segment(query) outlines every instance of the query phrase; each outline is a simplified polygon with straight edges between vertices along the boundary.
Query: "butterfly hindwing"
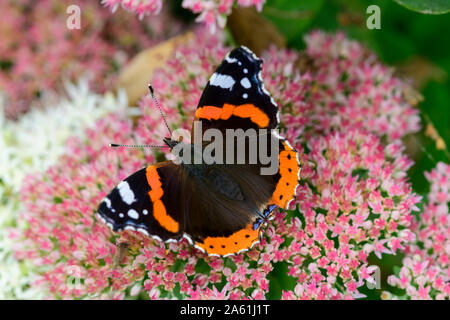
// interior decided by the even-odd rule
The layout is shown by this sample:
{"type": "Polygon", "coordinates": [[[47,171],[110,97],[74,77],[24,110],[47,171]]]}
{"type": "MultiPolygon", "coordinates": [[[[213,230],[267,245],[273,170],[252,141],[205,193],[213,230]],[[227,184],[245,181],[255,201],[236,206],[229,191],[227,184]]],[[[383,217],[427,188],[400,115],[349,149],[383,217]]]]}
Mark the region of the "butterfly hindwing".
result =
{"type": "Polygon", "coordinates": [[[296,189],[299,184],[300,165],[297,151],[293,148],[287,140],[281,138],[279,141],[279,157],[278,155],[279,162],[278,173],[273,176],[275,183],[275,188],[268,205],[276,205],[282,209],[286,209],[289,207],[289,203],[295,198],[296,189]]]}
{"type": "Polygon", "coordinates": [[[197,248],[211,255],[225,255],[234,254],[250,248],[259,240],[260,230],[259,226],[254,229],[254,223],[262,213],[274,190],[273,183],[257,174],[259,167],[250,165],[214,165],[209,167],[200,175],[193,177],[188,175],[187,188],[186,192],[190,194],[188,208],[189,218],[186,223],[186,233],[190,235],[197,248]]]}
{"type": "Polygon", "coordinates": [[[221,175],[213,174],[216,179],[209,179],[207,174],[202,180],[207,182],[202,182],[195,179],[190,180],[193,190],[189,210],[189,223],[187,227],[187,233],[191,235],[197,247],[211,255],[230,255],[250,248],[259,240],[262,223],[270,219],[274,209],[278,207],[285,209],[289,208],[289,204],[295,197],[296,189],[299,183],[299,177],[300,167],[297,153],[287,141],[281,137],[272,135],[272,139],[276,139],[279,145],[278,154],[278,169],[275,175],[260,175],[260,165],[230,165],[214,166],[215,170],[222,172],[239,187],[240,192],[229,192],[234,196],[224,195],[220,188],[235,191],[233,187],[227,187],[227,182],[220,181],[221,175]]]}

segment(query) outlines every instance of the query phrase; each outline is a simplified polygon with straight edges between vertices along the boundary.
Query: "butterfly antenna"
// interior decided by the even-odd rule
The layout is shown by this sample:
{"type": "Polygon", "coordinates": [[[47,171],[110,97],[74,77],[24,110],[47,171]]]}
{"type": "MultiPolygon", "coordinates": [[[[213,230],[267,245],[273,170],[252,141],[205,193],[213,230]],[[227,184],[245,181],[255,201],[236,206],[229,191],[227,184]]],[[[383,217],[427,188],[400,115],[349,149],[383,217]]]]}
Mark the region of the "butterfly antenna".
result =
{"type": "Polygon", "coordinates": [[[113,148],[122,147],[139,148],[160,148],[169,147],[166,145],[137,145],[119,144],[112,143],[108,145],[113,148]]]}
{"type": "Polygon", "coordinates": [[[170,128],[169,127],[164,114],[160,106],[158,101],[155,96],[154,93],[153,87],[150,84],[148,85],[152,98],[157,106],[159,110],[164,122],[166,127],[168,130],[170,134],[170,138],[172,136],[172,132],[170,128]]]}

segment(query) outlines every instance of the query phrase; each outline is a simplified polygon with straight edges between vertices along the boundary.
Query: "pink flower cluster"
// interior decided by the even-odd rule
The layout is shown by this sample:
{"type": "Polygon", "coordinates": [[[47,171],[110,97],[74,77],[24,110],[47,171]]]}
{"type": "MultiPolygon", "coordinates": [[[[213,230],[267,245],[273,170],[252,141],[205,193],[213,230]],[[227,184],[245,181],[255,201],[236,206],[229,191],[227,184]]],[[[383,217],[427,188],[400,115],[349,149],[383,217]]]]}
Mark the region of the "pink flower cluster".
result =
{"type": "Polygon", "coordinates": [[[283,298],[317,299],[350,298],[363,297],[357,289],[376,280],[371,276],[377,266],[368,265],[367,256],[373,252],[380,258],[383,253],[394,254],[411,240],[412,234],[408,228],[410,224],[412,210],[417,210],[416,204],[420,199],[413,194],[405,174],[411,163],[402,153],[402,149],[397,142],[384,147],[376,135],[355,128],[340,132],[336,132],[323,136],[312,137],[305,145],[297,144],[297,149],[301,152],[302,174],[302,183],[297,193],[297,203],[300,215],[294,215],[289,223],[280,215],[275,229],[289,246],[276,252],[272,259],[288,261],[289,265],[289,275],[297,279],[297,284],[293,290],[283,291],[283,298]]]}
{"type": "Polygon", "coordinates": [[[102,0],[101,3],[107,7],[110,7],[114,13],[121,5],[123,9],[138,14],[141,20],[147,14],[151,15],[155,15],[159,14],[162,8],[162,0],[102,0]]]}
{"type": "MultiPolygon", "coordinates": [[[[347,56],[334,57],[344,65],[350,65],[347,82],[355,85],[344,88],[316,84],[338,76],[339,69],[330,69],[328,76],[324,77],[329,61],[318,61],[316,67],[302,74],[295,68],[300,54],[295,51],[271,49],[264,54],[263,80],[282,110],[282,131],[299,151],[302,168],[297,198],[289,210],[276,213],[275,218],[265,229],[261,243],[248,252],[225,258],[206,256],[183,240],[177,243],[165,244],[131,231],[117,235],[95,218],[95,211],[102,198],[122,179],[140,167],[153,162],[158,154],[145,154],[141,150],[107,148],[109,142],[159,143],[166,134],[164,125],[150,98],[141,100],[142,115],[134,129],[124,116],[113,115],[98,122],[95,129],[89,130],[86,141],[70,141],[66,156],[46,172],[29,176],[21,191],[26,210],[21,217],[30,225],[18,238],[16,252],[18,258],[32,260],[43,274],[37,285],[44,285],[55,298],[122,298],[132,296],[155,298],[215,299],[263,299],[270,295],[290,299],[361,298],[359,290],[365,283],[373,283],[374,267],[367,263],[368,254],[393,254],[410,242],[413,235],[409,229],[413,210],[420,199],[412,191],[405,175],[412,162],[403,155],[399,137],[416,129],[416,114],[393,94],[387,94],[378,105],[365,100],[361,107],[376,118],[353,117],[354,108],[332,108],[332,97],[356,96],[363,85],[370,100],[378,84],[372,83],[372,88],[357,71],[357,61],[347,56]],[[403,123],[411,124],[395,135],[389,125],[391,119],[375,111],[384,104],[390,104],[390,113],[403,123]],[[285,283],[278,292],[270,292],[270,283],[283,265],[287,270],[285,283]],[[120,242],[128,242],[130,246],[120,263],[115,266],[113,258],[120,242]],[[387,130],[373,130],[372,121],[387,130]],[[325,122],[327,114],[333,118],[333,122],[325,122]],[[384,137],[388,144],[380,142],[384,137]]],[[[172,126],[188,128],[198,101],[209,76],[228,51],[219,38],[205,34],[198,34],[194,40],[179,47],[175,56],[167,62],[167,68],[155,72],[151,81],[172,126]]],[[[355,42],[336,36],[315,33],[309,38],[318,36],[358,48],[355,42]]],[[[329,54],[329,50],[315,42],[308,42],[307,52],[329,54]]],[[[365,67],[367,78],[382,68],[374,61],[365,67]]],[[[393,82],[386,74],[381,82],[393,82]]],[[[360,48],[354,55],[363,55],[360,48]]],[[[362,102],[365,96],[357,96],[362,102]]]]}
{"type": "Polygon", "coordinates": [[[426,177],[431,184],[431,189],[428,195],[428,202],[423,211],[413,223],[412,229],[416,235],[417,240],[406,248],[407,254],[403,261],[403,265],[396,275],[392,275],[388,279],[389,284],[404,290],[407,293],[403,296],[398,296],[395,298],[428,299],[450,299],[450,214],[449,210],[450,198],[450,165],[440,162],[430,173],[426,173],[426,177]]]}
{"type": "Polygon", "coordinates": [[[61,89],[63,80],[77,80],[81,76],[89,76],[94,90],[110,89],[118,65],[122,65],[129,57],[144,48],[174,34],[181,29],[179,23],[173,22],[168,23],[167,14],[151,21],[141,22],[135,17],[122,12],[112,16],[98,2],[87,0],[76,1],[80,11],[80,29],[68,29],[65,21],[70,17],[66,11],[70,4],[55,0],[42,0],[37,6],[33,0],[5,0],[0,2],[0,10],[3,19],[0,28],[0,93],[6,93],[7,100],[5,111],[9,117],[16,118],[19,114],[28,110],[32,102],[56,90],[61,89]]]}
{"type": "MultiPolygon", "coordinates": [[[[226,18],[231,12],[232,6],[236,3],[240,6],[246,7],[255,6],[259,12],[261,11],[264,4],[265,0],[193,0],[183,0],[182,5],[185,8],[190,10],[194,13],[199,15],[196,20],[198,22],[203,22],[213,33],[216,29],[217,25],[221,28],[224,28],[226,22],[226,18]]],[[[120,6],[129,11],[138,14],[141,19],[146,15],[158,15],[162,7],[162,0],[102,0],[102,3],[106,6],[111,8],[113,12],[120,6]]]]}
{"type": "Polygon", "coordinates": [[[417,109],[408,104],[405,94],[406,84],[392,75],[392,70],[377,62],[375,55],[371,53],[361,44],[355,41],[351,41],[342,33],[328,34],[318,30],[312,32],[305,37],[307,55],[310,62],[308,69],[312,69],[314,73],[311,88],[311,100],[314,107],[311,113],[305,113],[305,121],[308,127],[312,127],[311,134],[319,132],[328,132],[335,129],[346,130],[350,128],[367,129],[381,137],[386,136],[391,141],[400,138],[409,133],[418,131],[420,127],[420,119],[417,109]]]}

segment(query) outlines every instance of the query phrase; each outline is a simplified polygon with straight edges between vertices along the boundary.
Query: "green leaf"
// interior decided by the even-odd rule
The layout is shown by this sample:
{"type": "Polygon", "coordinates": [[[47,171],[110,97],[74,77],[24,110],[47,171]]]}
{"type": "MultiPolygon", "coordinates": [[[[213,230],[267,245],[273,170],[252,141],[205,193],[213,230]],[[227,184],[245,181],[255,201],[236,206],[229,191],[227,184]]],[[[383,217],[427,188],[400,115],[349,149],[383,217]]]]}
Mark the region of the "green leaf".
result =
{"type": "Polygon", "coordinates": [[[268,0],[266,3],[262,12],[263,16],[273,23],[288,41],[288,45],[296,47],[300,44],[304,33],[311,23],[315,16],[321,8],[324,2],[323,0],[298,1],[286,0],[268,0]]]}
{"type": "Polygon", "coordinates": [[[393,269],[394,275],[399,276],[399,274],[401,270],[402,269],[398,266],[394,266],[393,269]]]}
{"type": "Polygon", "coordinates": [[[446,85],[432,81],[424,88],[423,92],[424,100],[419,105],[420,110],[427,115],[429,119],[437,131],[439,135],[444,141],[447,147],[450,146],[450,110],[448,107],[450,104],[450,95],[448,90],[450,89],[450,83],[446,85]]]}
{"type": "Polygon", "coordinates": [[[208,275],[212,269],[204,260],[200,258],[197,262],[196,266],[195,267],[195,272],[198,273],[206,274],[208,275]]]}
{"type": "Polygon", "coordinates": [[[282,291],[294,290],[297,282],[295,278],[288,275],[289,265],[285,262],[279,262],[274,264],[274,269],[268,274],[269,284],[269,291],[266,296],[267,299],[272,300],[277,300],[281,299],[282,291]]]}
{"type": "Polygon", "coordinates": [[[234,273],[237,269],[237,267],[234,261],[231,259],[227,257],[223,260],[224,262],[223,263],[224,267],[227,267],[230,268],[234,273]]]}
{"type": "Polygon", "coordinates": [[[53,197],[53,201],[56,205],[57,204],[63,203],[63,199],[61,197],[55,196],[53,197]]]}
{"type": "Polygon", "coordinates": [[[170,267],[170,271],[175,272],[182,272],[184,270],[186,263],[186,261],[185,260],[177,259],[172,267],[170,267]]]}
{"type": "Polygon", "coordinates": [[[394,1],[407,9],[425,14],[444,14],[450,12],[450,0],[394,0],[394,1]]]}
{"type": "Polygon", "coordinates": [[[11,70],[12,66],[13,68],[14,63],[12,61],[6,60],[0,60],[0,69],[3,71],[7,71],[11,70]]]}
{"type": "Polygon", "coordinates": [[[352,177],[358,176],[358,180],[359,182],[362,178],[364,180],[368,178],[368,176],[369,170],[364,168],[358,168],[352,171],[352,177]]]}

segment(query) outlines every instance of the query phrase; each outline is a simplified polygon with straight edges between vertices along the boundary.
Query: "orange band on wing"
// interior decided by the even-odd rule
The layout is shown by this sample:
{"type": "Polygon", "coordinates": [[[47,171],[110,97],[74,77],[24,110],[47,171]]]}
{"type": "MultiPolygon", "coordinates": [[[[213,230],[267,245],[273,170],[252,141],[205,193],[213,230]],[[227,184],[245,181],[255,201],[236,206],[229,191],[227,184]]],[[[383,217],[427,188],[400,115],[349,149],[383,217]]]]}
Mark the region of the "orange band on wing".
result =
{"type": "Polygon", "coordinates": [[[224,104],[223,108],[221,108],[221,114],[220,119],[225,120],[229,119],[233,114],[233,113],[235,106],[230,104],[224,104]]]}
{"type": "Polygon", "coordinates": [[[245,104],[236,106],[231,104],[224,104],[222,108],[214,106],[205,106],[198,108],[195,114],[195,119],[220,120],[226,120],[233,116],[244,118],[249,118],[252,122],[256,124],[261,128],[268,127],[270,120],[266,113],[252,104],[245,104]]]}
{"type": "Polygon", "coordinates": [[[151,189],[148,193],[153,204],[153,215],[160,225],[167,230],[173,233],[177,233],[179,230],[179,226],[178,222],[174,220],[171,216],[167,214],[166,209],[161,199],[165,191],[161,187],[162,185],[157,170],[155,166],[149,166],[146,170],[146,175],[148,183],[151,189]]]}
{"type": "Polygon", "coordinates": [[[248,224],[244,229],[237,231],[231,235],[227,237],[208,237],[203,240],[203,242],[196,242],[195,244],[202,249],[208,254],[226,255],[231,254],[237,253],[242,250],[250,248],[258,239],[259,233],[259,229],[253,230],[252,224],[248,224]]]}
{"type": "Polygon", "coordinates": [[[282,208],[286,208],[286,207],[290,200],[295,196],[296,188],[298,184],[298,173],[300,169],[297,159],[297,155],[295,151],[285,142],[283,142],[284,150],[281,151],[279,155],[279,169],[280,179],[278,182],[269,204],[273,204],[277,205],[282,208]]]}

